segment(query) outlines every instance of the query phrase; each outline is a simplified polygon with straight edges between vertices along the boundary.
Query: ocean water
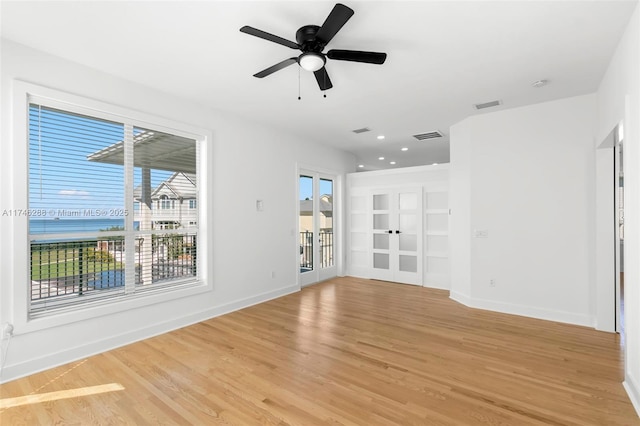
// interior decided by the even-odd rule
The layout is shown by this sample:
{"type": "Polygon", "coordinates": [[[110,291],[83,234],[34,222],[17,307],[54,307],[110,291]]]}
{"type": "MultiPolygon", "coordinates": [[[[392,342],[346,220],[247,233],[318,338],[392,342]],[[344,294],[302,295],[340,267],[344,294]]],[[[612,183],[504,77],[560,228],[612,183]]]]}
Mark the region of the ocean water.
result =
{"type": "MultiPolygon", "coordinates": [[[[38,234],[57,234],[81,232],[97,232],[103,230],[107,230],[115,226],[124,226],[124,219],[92,219],[61,219],[57,220],[51,219],[29,219],[29,234],[33,235],[38,234]]],[[[138,222],[134,222],[134,226],[138,227],[138,222]]]]}

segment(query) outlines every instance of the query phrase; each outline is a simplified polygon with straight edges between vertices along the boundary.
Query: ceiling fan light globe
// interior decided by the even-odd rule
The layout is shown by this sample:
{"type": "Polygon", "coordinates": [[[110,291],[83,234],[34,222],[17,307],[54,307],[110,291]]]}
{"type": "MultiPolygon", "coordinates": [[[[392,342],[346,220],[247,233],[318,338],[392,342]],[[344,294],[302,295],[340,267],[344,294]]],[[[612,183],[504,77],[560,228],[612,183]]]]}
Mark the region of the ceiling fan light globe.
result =
{"type": "Polygon", "coordinates": [[[324,65],[326,60],[323,55],[316,53],[312,52],[308,52],[301,55],[298,60],[300,67],[307,71],[314,72],[320,70],[324,65]]]}

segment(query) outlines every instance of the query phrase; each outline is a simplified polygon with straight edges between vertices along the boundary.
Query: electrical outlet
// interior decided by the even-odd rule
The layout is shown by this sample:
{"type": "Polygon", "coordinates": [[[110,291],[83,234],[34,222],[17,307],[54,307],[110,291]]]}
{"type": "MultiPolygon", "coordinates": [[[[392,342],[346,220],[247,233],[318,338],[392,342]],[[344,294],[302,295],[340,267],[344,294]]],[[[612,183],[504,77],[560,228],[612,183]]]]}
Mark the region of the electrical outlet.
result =
{"type": "Polygon", "coordinates": [[[489,281],[489,285],[490,287],[494,287],[496,286],[495,279],[490,279],[489,281]]]}
{"type": "Polygon", "coordinates": [[[13,331],[14,329],[13,325],[9,323],[5,323],[2,328],[2,339],[4,340],[9,338],[13,335],[13,331]]]}
{"type": "Polygon", "coordinates": [[[488,238],[488,230],[484,229],[477,229],[475,230],[474,231],[474,237],[477,238],[488,238]]]}

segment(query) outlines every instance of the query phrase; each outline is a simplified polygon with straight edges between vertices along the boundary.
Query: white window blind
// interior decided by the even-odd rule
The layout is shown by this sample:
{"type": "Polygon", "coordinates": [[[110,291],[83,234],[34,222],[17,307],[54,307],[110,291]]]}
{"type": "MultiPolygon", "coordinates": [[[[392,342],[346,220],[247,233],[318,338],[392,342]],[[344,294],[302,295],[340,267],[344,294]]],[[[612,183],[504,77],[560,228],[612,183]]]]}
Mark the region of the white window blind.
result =
{"type": "Polygon", "coordinates": [[[30,291],[30,316],[35,317],[91,303],[104,303],[149,291],[159,291],[195,283],[198,277],[197,258],[197,235],[198,211],[188,207],[197,200],[197,169],[198,141],[177,135],[135,126],[125,120],[116,122],[32,103],[29,107],[29,189],[30,291]],[[161,209],[156,208],[160,199],[167,201],[161,209]]]}

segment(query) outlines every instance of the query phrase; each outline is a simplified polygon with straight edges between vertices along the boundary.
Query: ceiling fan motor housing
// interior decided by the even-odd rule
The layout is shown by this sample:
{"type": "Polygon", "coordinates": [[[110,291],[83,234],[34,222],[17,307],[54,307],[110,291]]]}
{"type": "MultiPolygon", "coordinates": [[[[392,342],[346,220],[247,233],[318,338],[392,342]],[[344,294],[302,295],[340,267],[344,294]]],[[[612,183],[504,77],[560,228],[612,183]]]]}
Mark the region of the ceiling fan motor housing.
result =
{"type": "Polygon", "coordinates": [[[297,30],[296,35],[296,40],[300,48],[304,52],[315,52],[319,53],[323,50],[326,44],[316,39],[316,35],[320,27],[316,25],[306,25],[297,30]]]}

